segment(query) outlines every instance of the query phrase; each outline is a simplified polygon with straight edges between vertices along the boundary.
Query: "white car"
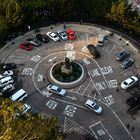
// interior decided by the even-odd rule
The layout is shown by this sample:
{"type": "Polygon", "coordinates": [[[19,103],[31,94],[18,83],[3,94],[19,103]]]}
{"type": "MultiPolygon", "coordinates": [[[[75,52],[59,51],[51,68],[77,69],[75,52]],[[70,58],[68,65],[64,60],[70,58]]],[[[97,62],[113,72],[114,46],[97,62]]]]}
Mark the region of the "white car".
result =
{"type": "Polygon", "coordinates": [[[121,87],[122,89],[126,89],[130,87],[135,85],[138,81],[138,78],[135,76],[131,76],[131,77],[127,79],[121,83],[121,87]]]}
{"type": "Polygon", "coordinates": [[[65,96],[66,92],[63,88],[57,86],[52,84],[49,84],[47,87],[48,91],[49,91],[56,94],[63,96],[65,96]]]}
{"type": "Polygon", "coordinates": [[[85,106],[89,108],[95,112],[95,113],[100,114],[101,114],[103,110],[101,106],[97,105],[97,103],[93,101],[88,99],[85,103],[85,106]]]}
{"type": "Polygon", "coordinates": [[[23,104],[23,105],[19,107],[19,110],[22,112],[20,113],[16,113],[17,116],[23,115],[30,111],[31,110],[31,106],[28,104],[27,103],[23,104]]]}
{"type": "Polygon", "coordinates": [[[22,113],[23,114],[27,113],[30,109],[31,111],[31,106],[30,105],[25,103],[22,107],[23,110],[22,113]]]}
{"type": "Polygon", "coordinates": [[[47,32],[46,34],[49,38],[55,42],[60,40],[60,38],[53,32],[47,32]]]}
{"type": "Polygon", "coordinates": [[[57,32],[61,39],[65,41],[66,40],[68,39],[68,36],[66,32],[62,30],[57,32]]]}
{"type": "Polygon", "coordinates": [[[14,85],[10,84],[6,86],[0,91],[5,92],[9,92],[15,89],[14,85]]]}
{"type": "Polygon", "coordinates": [[[3,75],[6,76],[13,76],[14,74],[15,73],[11,70],[8,70],[4,72],[3,75]]]}
{"type": "Polygon", "coordinates": [[[1,79],[0,80],[0,88],[2,88],[8,85],[9,84],[13,84],[14,82],[14,81],[11,76],[6,76],[8,77],[5,77],[1,79]]]}
{"type": "Polygon", "coordinates": [[[4,76],[0,74],[0,79],[4,78],[4,76]]]}

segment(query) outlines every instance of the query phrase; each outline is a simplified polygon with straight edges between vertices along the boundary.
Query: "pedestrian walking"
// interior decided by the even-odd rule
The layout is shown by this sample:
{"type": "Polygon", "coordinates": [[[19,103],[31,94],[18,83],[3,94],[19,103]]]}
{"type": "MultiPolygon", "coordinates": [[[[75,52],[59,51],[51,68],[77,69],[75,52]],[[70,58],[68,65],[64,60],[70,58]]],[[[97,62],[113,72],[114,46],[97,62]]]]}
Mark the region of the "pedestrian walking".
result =
{"type": "Polygon", "coordinates": [[[84,21],[80,20],[80,24],[83,24],[83,22],[84,21]]]}
{"type": "Polygon", "coordinates": [[[133,132],[135,128],[133,127],[135,126],[132,126],[131,131],[133,132]]]}
{"type": "Polygon", "coordinates": [[[127,129],[129,129],[130,125],[128,123],[127,125],[127,129]]]}
{"type": "Polygon", "coordinates": [[[64,27],[64,31],[66,28],[66,23],[64,21],[64,26],[63,24],[64,27]]]}

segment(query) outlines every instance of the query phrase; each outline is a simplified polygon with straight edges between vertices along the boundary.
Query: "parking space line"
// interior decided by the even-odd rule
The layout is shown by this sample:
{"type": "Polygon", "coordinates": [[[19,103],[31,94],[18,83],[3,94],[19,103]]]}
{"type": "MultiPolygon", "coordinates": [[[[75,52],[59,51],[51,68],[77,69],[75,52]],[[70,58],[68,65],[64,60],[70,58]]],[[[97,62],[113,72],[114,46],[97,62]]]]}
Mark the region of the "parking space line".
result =
{"type": "Polygon", "coordinates": [[[82,87],[82,84],[81,84],[77,91],[76,92],[76,93],[81,94],[79,92],[82,87]]]}
{"type": "MultiPolygon", "coordinates": [[[[100,121],[94,124],[89,126],[89,127],[93,134],[94,132],[94,135],[95,135],[97,140],[99,139],[103,139],[101,138],[98,138],[98,137],[94,131],[93,130],[92,126],[93,128],[94,126],[94,130],[96,130],[96,125],[98,129],[97,129],[97,133],[98,133],[100,137],[103,136],[105,138],[104,136],[107,135],[108,138],[109,136],[109,140],[113,140],[113,138],[105,127],[101,121],[100,121]],[[98,127],[99,127],[100,128],[98,128],[98,127]]],[[[106,139],[108,139],[107,137],[106,139]]]]}
{"type": "Polygon", "coordinates": [[[126,72],[129,71],[136,66],[132,66],[132,67],[125,70],[120,73],[122,74],[126,72]]]}
{"type": "Polygon", "coordinates": [[[92,81],[90,79],[90,81],[84,90],[82,94],[83,96],[85,92],[89,86],[92,81]]]}
{"type": "Polygon", "coordinates": [[[88,35],[86,32],[86,40],[87,44],[89,44],[88,35]]]}
{"type": "Polygon", "coordinates": [[[114,45],[112,49],[107,53],[110,54],[111,54],[111,53],[116,47],[116,45],[114,45]]]}

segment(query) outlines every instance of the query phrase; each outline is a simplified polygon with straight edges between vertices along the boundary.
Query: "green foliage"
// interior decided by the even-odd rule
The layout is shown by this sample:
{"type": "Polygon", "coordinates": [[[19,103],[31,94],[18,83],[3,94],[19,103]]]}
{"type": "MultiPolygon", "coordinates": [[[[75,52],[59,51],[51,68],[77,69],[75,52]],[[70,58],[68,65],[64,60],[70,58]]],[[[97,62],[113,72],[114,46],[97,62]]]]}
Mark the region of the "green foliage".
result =
{"type": "Polygon", "coordinates": [[[21,24],[23,20],[24,16],[24,13],[23,15],[22,10],[21,3],[20,3],[16,0],[2,0],[0,4],[0,20],[1,18],[0,24],[1,30],[4,29],[14,28],[15,27],[21,24]]]}
{"type": "Polygon", "coordinates": [[[16,115],[17,111],[21,111],[19,109],[22,104],[21,102],[13,102],[8,99],[4,100],[5,99],[0,98],[0,139],[3,140],[29,140],[33,139],[42,140],[53,140],[62,139],[58,136],[57,121],[56,117],[52,116],[46,119],[44,116],[44,114],[36,114],[36,115],[29,113],[23,116],[18,116],[16,115]]]}
{"type": "Polygon", "coordinates": [[[140,31],[140,19],[139,21],[140,14],[139,16],[137,11],[132,9],[132,5],[127,5],[124,0],[120,0],[119,2],[112,3],[112,7],[111,8],[110,13],[109,13],[105,16],[111,21],[113,21],[122,26],[123,28],[128,29],[133,31],[138,32],[140,31]]]}

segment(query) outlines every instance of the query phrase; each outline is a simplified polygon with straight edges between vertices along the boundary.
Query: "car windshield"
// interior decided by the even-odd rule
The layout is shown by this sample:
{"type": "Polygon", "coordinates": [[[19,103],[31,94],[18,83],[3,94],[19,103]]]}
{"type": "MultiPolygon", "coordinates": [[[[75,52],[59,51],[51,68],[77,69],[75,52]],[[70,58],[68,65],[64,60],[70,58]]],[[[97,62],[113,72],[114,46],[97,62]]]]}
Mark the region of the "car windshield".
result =
{"type": "Polygon", "coordinates": [[[69,34],[72,36],[74,36],[74,34],[69,34]]]}
{"type": "Polygon", "coordinates": [[[125,80],[124,85],[128,85],[128,84],[125,80]]]}
{"type": "Polygon", "coordinates": [[[60,92],[61,92],[62,88],[58,87],[57,91],[60,92]]]}
{"type": "Polygon", "coordinates": [[[92,105],[94,110],[97,110],[99,107],[97,104],[93,103],[92,105]]]}
{"type": "Polygon", "coordinates": [[[125,55],[125,52],[121,52],[120,55],[121,56],[125,55]]]}

